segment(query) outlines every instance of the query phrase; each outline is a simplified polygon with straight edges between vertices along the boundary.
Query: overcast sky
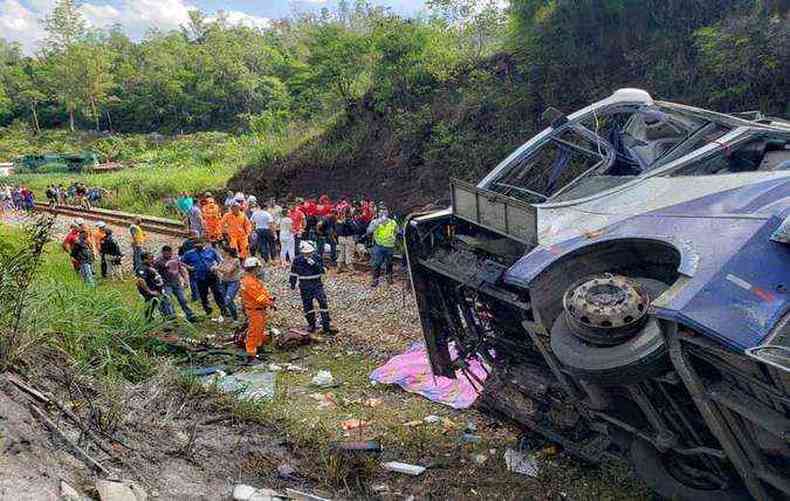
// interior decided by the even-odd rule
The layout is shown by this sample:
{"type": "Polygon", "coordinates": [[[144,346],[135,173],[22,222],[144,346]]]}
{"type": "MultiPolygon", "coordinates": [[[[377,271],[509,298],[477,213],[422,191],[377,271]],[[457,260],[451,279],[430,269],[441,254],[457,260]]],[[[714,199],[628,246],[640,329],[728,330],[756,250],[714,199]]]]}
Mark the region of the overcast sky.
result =
{"type": "MultiPolygon", "coordinates": [[[[165,31],[176,28],[188,21],[188,10],[199,9],[210,15],[221,9],[227,12],[230,23],[239,23],[255,26],[266,26],[269,20],[283,17],[296,11],[333,5],[334,0],[256,0],[252,1],[230,0],[87,0],[80,2],[85,19],[94,27],[104,27],[120,23],[133,38],[138,39],[152,26],[165,31]]],[[[20,42],[28,54],[34,52],[45,35],[40,20],[51,9],[56,0],[0,0],[0,36],[9,41],[20,42]]],[[[377,0],[372,3],[391,7],[396,12],[407,15],[414,14],[423,8],[424,0],[377,0]]]]}

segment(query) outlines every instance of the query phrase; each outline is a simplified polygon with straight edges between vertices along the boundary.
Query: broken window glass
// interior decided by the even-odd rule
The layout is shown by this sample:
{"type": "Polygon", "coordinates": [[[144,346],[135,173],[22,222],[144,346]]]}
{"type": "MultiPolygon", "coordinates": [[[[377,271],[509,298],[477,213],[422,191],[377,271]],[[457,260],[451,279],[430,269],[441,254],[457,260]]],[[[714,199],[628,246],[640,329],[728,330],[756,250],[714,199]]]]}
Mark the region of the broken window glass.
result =
{"type": "Polygon", "coordinates": [[[733,146],[726,146],[702,159],[680,167],[666,174],[670,177],[715,175],[730,174],[749,172],[768,172],[780,170],[790,170],[790,144],[787,140],[765,136],[759,136],[733,146]]]}

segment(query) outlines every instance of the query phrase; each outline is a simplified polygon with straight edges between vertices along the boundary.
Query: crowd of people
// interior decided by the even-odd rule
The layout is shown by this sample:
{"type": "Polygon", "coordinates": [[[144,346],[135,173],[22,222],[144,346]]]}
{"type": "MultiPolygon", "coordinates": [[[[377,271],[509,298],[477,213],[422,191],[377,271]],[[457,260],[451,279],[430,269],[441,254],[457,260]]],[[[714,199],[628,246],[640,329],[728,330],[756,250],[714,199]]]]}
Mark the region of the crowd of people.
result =
{"type": "MultiPolygon", "coordinates": [[[[191,235],[176,249],[166,245],[152,253],[142,219],[138,218],[128,229],[132,264],[138,290],[145,303],[146,316],[152,320],[157,310],[166,321],[176,318],[175,302],[189,322],[199,321],[190,303],[199,302],[206,316],[217,322],[240,322],[240,313],[236,303],[239,298],[247,321],[245,346],[249,364],[257,363],[259,348],[268,342],[266,326],[271,310],[277,307],[263,280],[265,266],[290,266],[289,282],[292,290],[299,289],[308,332],[316,332],[319,320],[322,334],[334,336],[323,279],[328,267],[336,267],[338,274],[352,270],[355,256],[367,242],[372,243],[373,287],[378,286],[382,274],[393,283],[392,259],[397,240],[398,226],[383,206],[378,206],[368,199],[352,202],[344,198],[334,203],[326,195],[314,200],[295,199],[292,203],[280,203],[273,199],[260,204],[255,197],[230,193],[220,204],[210,192],[193,197],[184,193],[177,199],[178,208],[184,215],[191,235]]],[[[108,279],[119,276],[124,256],[113,232],[101,221],[92,226],[82,220],[74,220],[63,244],[64,250],[69,253],[75,270],[90,287],[96,284],[95,264],[100,262],[100,275],[108,279]]]]}
{"type": "Polygon", "coordinates": [[[93,205],[98,203],[109,194],[108,190],[98,187],[89,187],[81,182],[74,182],[66,188],[61,184],[56,185],[52,183],[45,191],[45,195],[50,206],[54,208],[58,205],[76,205],[87,209],[91,209],[93,205]]]}
{"type": "Polygon", "coordinates": [[[34,207],[34,193],[26,186],[0,185],[0,214],[7,211],[17,210],[18,211],[32,211],[34,207]]]}

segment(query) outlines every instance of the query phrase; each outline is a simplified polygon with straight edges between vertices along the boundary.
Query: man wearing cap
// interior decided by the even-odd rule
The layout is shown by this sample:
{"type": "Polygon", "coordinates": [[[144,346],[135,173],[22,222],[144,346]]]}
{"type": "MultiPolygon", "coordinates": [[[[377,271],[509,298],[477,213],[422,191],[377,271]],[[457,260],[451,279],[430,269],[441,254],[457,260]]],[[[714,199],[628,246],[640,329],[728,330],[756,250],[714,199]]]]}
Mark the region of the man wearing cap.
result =
{"type": "Polygon", "coordinates": [[[249,257],[243,262],[244,274],[241,280],[241,299],[248,321],[248,325],[246,341],[247,362],[251,364],[258,363],[257,356],[259,348],[268,342],[268,336],[266,332],[267,320],[267,309],[274,307],[274,300],[259,277],[260,267],[260,261],[255,257],[249,257]]]}
{"type": "Polygon", "coordinates": [[[252,231],[252,225],[247,217],[243,212],[240,204],[234,201],[231,206],[231,212],[227,213],[222,219],[222,226],[223,232],[227,237],[229,246],[237,251],[240,258],[245,260],[249,255],[249,238],[252,231]]]}
{"type": "Polygon", "coordinates": [[[105,222],[101,221],[96,223],[96,228],[91,233],[91,243],[95,256],[101,256],[100,269],[102,278],[106,278],[107,274],[107,266],[104,257],[101,253],[101,247],[103,242],[106,237],[107,226],[105,222]]]}
{"type": "Polygon", "coordinates": [[[374,246],[372,252],[372,257],[373,277],[371,286],[374,288],[378,286],[382,268],[385,268],[387,283],[393,284],[393,266],[392,262],[396,241],[398,229],[397,222],[390,218],[386,208],[381,208],[379,217],[371,222],[367,230],[368,234],[372,235],[374,246]]]}
{"type": "Polygon", "coordinates": [[[331,326],[327,300],[322,281],[322,276],[325,272],[322,260],[315,252],[315,246],[310,241],[301,241],[300,246],[300,255],[294,259],[289,280],[292,291],[298,283],[309,332],[316,332],[316,312],[320,313],[324,335],[333,335],[337,332],[331,326]],[[314,301],[318,301],[319,309],[314,309],[314,301]]]}

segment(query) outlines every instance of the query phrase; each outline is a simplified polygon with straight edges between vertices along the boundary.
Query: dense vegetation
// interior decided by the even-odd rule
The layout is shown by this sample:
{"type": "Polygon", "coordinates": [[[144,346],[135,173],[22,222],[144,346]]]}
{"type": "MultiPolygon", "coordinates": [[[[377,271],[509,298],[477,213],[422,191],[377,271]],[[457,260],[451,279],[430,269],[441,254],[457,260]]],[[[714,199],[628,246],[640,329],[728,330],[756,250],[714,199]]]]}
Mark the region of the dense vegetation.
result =
{"type": "MultiPolygon", "coordinates": [[[[231,25],[221,16],[212,22],[195,10],[188,25],[176,32],[151,31],[143,41],[132,41],[119,30],[87,30],[72,0],[59,0],[45,24],[49,34],[44,49],[33,57],[24,56],[16,46],[0,43],[0,119],[31,131],[63,126],[116,132],[112,138],[94,137],[96,149],[143,141],[139,135],[119,139],[118,133],[161,133],[220,131],[227,135],[199,136],[177,161],[166,154],[156,165],[181,168],[168,183],[157,169],[144,181],[142,205],[149,206],[168,191],[219,186],[243,165],[248,167],[231,181],[231,187],[262,193],[367,192],[403,209],[444,198],[449,176],[476,179],[537,130],[541,111],[549,104],[569,112],[625,86],[643,87],[659,97],[726,111],[757,109],[776,115],[790,115],[787,92],[790,69],[790,4],[785,0],[513,0],[504,11],[496,0],[430,0],[425,14],[409,20],[362,0],[338,2],[337,8],[280,20],[265,30],[231,25]]],[[[136,160],[158,158],[163,148],[155,144],[128,155],[136,160]]],[[[95,178],[119,186],[140,181],[125,174],[95,178]]],[[[135,187],[123,202],[138,200],[139,190],[135,187]]],[[[170,142],[165,151],[181,148],[170,142]]]]}

